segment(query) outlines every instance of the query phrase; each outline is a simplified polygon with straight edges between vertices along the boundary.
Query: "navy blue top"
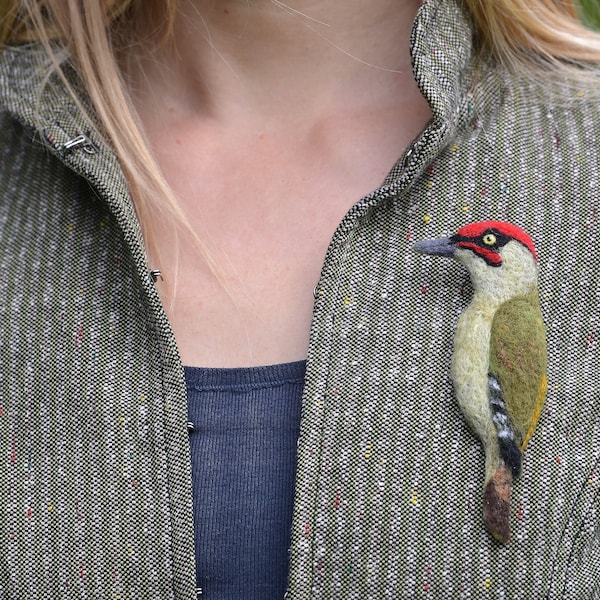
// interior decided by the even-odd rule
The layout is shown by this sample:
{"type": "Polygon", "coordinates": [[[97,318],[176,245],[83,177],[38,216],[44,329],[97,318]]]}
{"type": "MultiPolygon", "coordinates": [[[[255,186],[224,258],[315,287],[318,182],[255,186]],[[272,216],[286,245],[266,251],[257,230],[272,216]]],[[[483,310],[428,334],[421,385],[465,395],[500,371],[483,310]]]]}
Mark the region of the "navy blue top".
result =
{"type": "Polygon", "coordinates": [[[204,600],[251,600],[282,599],[286,588],[296,460],[296,445],[298,436],[305,361],[273,366],[229,369],[185,367],[188,396],[188,415],[194,429],[190,434],[194,503],[197,584],[204,600]]]}

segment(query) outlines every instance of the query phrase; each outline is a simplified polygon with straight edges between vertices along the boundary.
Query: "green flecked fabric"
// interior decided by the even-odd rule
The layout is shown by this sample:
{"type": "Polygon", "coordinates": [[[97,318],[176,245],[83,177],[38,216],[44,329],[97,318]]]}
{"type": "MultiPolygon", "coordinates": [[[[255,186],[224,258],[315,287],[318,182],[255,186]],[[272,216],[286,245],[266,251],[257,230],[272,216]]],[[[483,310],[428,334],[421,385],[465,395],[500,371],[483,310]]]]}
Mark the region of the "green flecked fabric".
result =
{"type": "Polygon", "coordinates": [[[495,313],[491,331],[490,348],[490,373],[496,377],[502,388],[502,397],[515,430],[518,446],[522,445],[540,410],[539,403],[544,401],[545,382],[547,366],[546,333],[539,307],[538,290],[534,289],[528,297],[516,297],[502,304],[495,313]]]}
{"type": "MultiPolygon", "coordinates": [[[[317,288],[307,367],[298,462],[288,598],[292,600],[459,598],[600,599],[600,268],[595,251],[599,235],[600,107],[586,92],[547,81],[525,81],[473,62],[469,19],[453,0],[425,0],[416,21],[412,43],[415,77],[433,110],[432,122],[399,159],[380,188],[358,202],[340,224],[330,244],[317,288]],[[548,395],[541,418],[524,458],[523,473],[513,488],[512,543],[503,547],[489,536],[481,520],[480,498],[484,475],[483,451],[456,407],[449,370],[454,325],[472,296],[468,276],[458,263],[425,260],[410,249],[414,241],[450,234],[469,222],[491,219],[510,221],[530,232],[539,254],[539,289],[548,347],[548,395]]],[[[103,142],[91,136],[92,146],[65,149],[65,143],[87,131],[84,123],[57,83],[38,98],[43,75],[39,50],[32,46],[5,51],[0,64],[0,270],[0,450],[0,600],[160,599],[189,600],[195,596],[192,517],[184,381],[175,343],[149,274],[138,225],[118,164],[103,142]]]]}

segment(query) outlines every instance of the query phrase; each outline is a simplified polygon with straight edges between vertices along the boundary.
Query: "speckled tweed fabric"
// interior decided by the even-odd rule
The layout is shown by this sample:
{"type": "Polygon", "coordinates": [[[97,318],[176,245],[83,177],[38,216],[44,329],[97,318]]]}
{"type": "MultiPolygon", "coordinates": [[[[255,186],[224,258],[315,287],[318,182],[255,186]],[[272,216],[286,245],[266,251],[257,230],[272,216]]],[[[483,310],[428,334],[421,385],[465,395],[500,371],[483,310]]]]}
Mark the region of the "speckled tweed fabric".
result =
{"type": "MultiPolygon", "coordinates": [[[[599,238],[600,109],[587,92],[546,82],[521,82],[500,71],[471,66],[471,32],[465,15],[452,0],[425,0],[414,28],[413,51],[416,77],[435,114],[432,123],[400,159],[382,187],[355,205],[340,225],[329,248],[318,287],[307,367],[292,536],[289,600],[376,599],[600,599],[600,293],[599,238]],[[457,409],[449,374],[453,328],[472,291],[460,265],[411,252],[413,241],[449,234],[470,221],[506,219],[526,229],[535,240],[540,260],[540,291],[549,349],[548,400],[513,492],[512,543],[504,547],[490,539],[480,518],[484,455],[457,409]]],[[[36,95],[42,76],[35,47],[6,52],[0,67],[1,98],[6,112],[0,124],[0,461],[0,596],[1,600],[194,599],[193,536],[184,380],[174,341],[148,272],[138,227],[118,164],[100,141],[66,150],[64,144],[85,132],[85,126],[58,85],[47,89],[36,109],[36,95]]]]}

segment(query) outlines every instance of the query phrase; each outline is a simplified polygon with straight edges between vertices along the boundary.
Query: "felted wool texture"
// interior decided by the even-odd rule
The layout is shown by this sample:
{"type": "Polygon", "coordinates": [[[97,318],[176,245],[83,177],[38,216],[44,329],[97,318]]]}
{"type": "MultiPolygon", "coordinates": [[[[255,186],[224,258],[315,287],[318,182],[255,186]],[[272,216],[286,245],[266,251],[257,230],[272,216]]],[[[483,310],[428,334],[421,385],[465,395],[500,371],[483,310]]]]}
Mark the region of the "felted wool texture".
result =
{"type": "Polygon", "coordinates": [[[547,364],[545,329],[541,316],[537,288],[526,297],[517,297],[502,304],[497,310],[492,323],[490,343],[490,371],[498,380],[501,386],[503,398],[520,447],[525,444],[528,432],[534,428],[544,400],[545,380],[547,364]]]}
{"type": "Polygon", "coordinates": [[[495,232],[502,230],[503,234],[507,235],[525,245],[530,251],[537,261],[537,254],[533,242],[527,233],[516,225],[507,222],[489,221],[483,221],[474,223],[461,228],[457,233],[459,236],[469,238],[479,238],[488,230],[495,232]]]}
{"type": "Polygon", "coordinates": [[[504,462],[509,468],[513,476],[520,475],[522,464],[522,453],[517,443],[513,429],[506,406],[502,398],[502,389],[498,380],[491,373],[488,377],[488,386],[491,408],[492,406],[493,419],[497,432],[497,438],[500,454],[504,462]]]}
{"type": "MultiPolygon", "coordinates": [[[[468,269],[474,288],[474,299],[461,316],[455,333],[451,372],[458,403],[468,422],[483,444],[486,461],[486,477],[484,497],[484,522],[494,538],[506,544],[510,538],[509,509],[512,478],[507,476],[504,463],[515,476],[521,472],[522,457],[519,447],[533,430],[541,409],[540,393],[545,369],[545,348],[544,329],[537,298],[537,260],[529,243],[526,247],[519,241],[509,241],[494,249],[492,261],[480,253],[480,239],[476,236],[467,246],[457,248],[452,255],[468,269]],[[509,389],[505,399],[504,384],[509,389]],[[520,295],[530,289],[526,298],[520,295]],[[493,366],[490,360],[492,356],[496,359],[493,366]]],[[[507,226],[497,223],[499,235],[505,230],[510,237],[514,231],[520,240],[522,231],[511,224],[507,226]]],[[[475,232],[487,230],[489,221],[469,225],[459,231],[475,232]]]]}
{"type": "Polygon", "coordinates": [[[502,303],[516,296],[526,295],[537,285],[538,271],[537,264],[531,252],[522,244],[516,241],[510,241],[501,250],[502,262],[498,267],[491,267],[471,250],[458,248],[454,254],[455,258],[467,268],[474,290],[475,294],[495,310],[502,303]]]}
{"type": "Polygon", "coordinates": [[[486,483],[483,496],[484,510],[483,518],[488,530],[496,540],[504,544],[508,543],[511,537],[510,524],[510,516],[512,485],[512,477],[510,472],[505,465],[501,465],[494,474],[492,478],[486,483]]]}
{"type": "Polygon", "coordinates": [[[486,480],[495,473],[500,461],[499,452],[496,438],[497,434],[492,418],[492,409],[490,403],[488,385],[490,335],[495,309],[477,295],[465,310],[458,321],[455,331],[451,365],[452,380],[457,400],[461,410],[472,429],[484,446],[486,461],[486,480]]]}

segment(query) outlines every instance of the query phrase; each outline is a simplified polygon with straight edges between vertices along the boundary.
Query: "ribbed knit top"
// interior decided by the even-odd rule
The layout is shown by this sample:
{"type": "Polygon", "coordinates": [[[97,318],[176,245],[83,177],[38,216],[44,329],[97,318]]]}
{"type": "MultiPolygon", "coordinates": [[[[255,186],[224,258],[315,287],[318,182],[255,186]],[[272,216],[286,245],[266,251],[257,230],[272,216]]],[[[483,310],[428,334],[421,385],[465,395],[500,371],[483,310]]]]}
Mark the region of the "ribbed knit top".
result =
{"type": "Polygon", "coordinates": [[[286,587],[295,474],[296,448],[300,418],[300,405],[305,367],[304,361],[271,366],[227,369],[186,367],[193,483],[197,584],[202,590],[202,598],[209,600],[263,600],[267,598],[282,598],[286,587]]]}

